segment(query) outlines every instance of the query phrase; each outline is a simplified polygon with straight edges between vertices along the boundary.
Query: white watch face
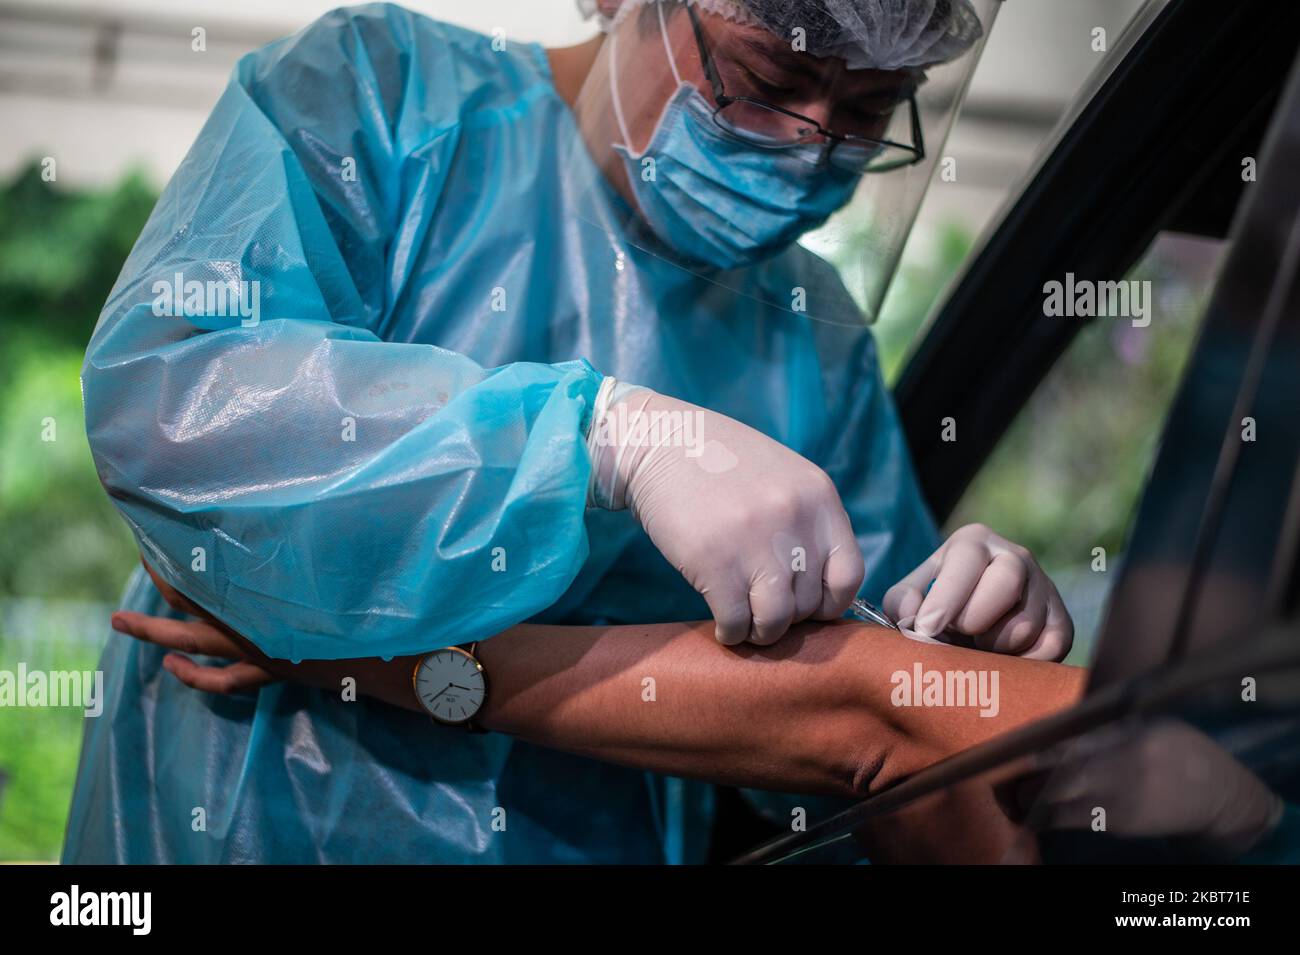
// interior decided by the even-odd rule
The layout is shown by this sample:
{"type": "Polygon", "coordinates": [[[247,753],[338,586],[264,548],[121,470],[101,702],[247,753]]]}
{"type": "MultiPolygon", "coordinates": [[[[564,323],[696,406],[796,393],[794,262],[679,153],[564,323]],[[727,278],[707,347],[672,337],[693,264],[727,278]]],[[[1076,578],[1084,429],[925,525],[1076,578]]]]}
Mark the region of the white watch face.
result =
{"type": "Polygon", "coordinates": [[[438,720],[449,723],[464,723],[473,717],[483,704],[486,692],[486,684],[482,668],[467,652],[454,648],[446,648],[431,653],[420,662],[414,681],[417,696],[427,711],[438,720]]]}

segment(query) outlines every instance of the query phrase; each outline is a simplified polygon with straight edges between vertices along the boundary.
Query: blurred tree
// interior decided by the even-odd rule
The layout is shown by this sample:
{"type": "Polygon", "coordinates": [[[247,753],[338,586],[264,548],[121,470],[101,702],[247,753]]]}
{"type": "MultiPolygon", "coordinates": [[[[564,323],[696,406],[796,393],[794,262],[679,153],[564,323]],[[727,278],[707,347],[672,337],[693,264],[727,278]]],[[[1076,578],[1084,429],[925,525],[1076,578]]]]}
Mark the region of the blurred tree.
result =
{"type": "Polygon", "coordinates": [[[0,320],[7,336],[17,327],[27,326],[61,344],[83,349],[103,305],[157,198],[140,174],[130,175],[111,191],[63,192],[41,178],[39,165],[32,164],[0,191],[0,320]]]}
{"type": "Polygon", "coordinates": [[[79,377],[83,350],[118,273],[157,198],[140,176],[130,176],[115,188],[104,192],[64,192],[43,181],[35,164],[0,190],[0,329],[6,344],[0,351],[0,522],[7,532],[0,536],[0,595],[115,600],[135,556],[130,536],[99,484],[85,439],[79,377]]]}
{"type": "Polygon", "coordinates": [[[131,536],[102,489],[95,472],[86,439],[79,384],[80,350],[19,334],[11,343],[8,360],[13,366],[0,394],[0,471],[0,524],[7,530],[0,538],[0,594],[57,599],[115,600],[136,553],[131,536]]]}
{"type": "MultiPolygon", "coordinates": [[[[0,633],[0,668],[13,669],[20,660],[31,664],[32,641],[38,641],[41,668],[93,670],[107,626],[106,617],[136,559],[134,541],[98,481],[86,441],[79,375],[83,352],[103,304],[157,197],[137,175],[106,191],[66,192],[45,183],[34,164],[0,190],[0,477],[0,610],[9,601],[38,598],[41,633],[0,633]],[[104,621],[83,632],[67,632],[56,602],[76,599],[104,602],[104,621]]],[[[82,713],[68,708],[7,709],[0,720],[0,770],[6,778],[0,810],[0,860],[57,858],[80,747],[82,713]]],[[[29,618],[4,613],[0,623],[29,618]]]]}
{"type": "Polygon", "coordinates": [[[1091,319],[1026,405],[962,499],[950,522],[951,527],[978,520],[1029,548],[1049,571],[1088,569],[1095,546],[1104,548],[1111,564],[1123,553],[1128,531],[1171,402],[1190,351],[1208,297],[1213,270],[1180,266],[1177,245],[1157,245],[1129,278],[1149,282],[1156,291],[1150,325],[1142,329],[1125,320],[1091,319]]]}
{"type": "MultiPolygon", "coordinates": [[[[928,232],[916,232],[908,243],[872,330],[876,341],[879,360],[885,380],[891,385],[896,381],[911,347],[940,296],[966,260],[974,240],[968,229],[958,223],[948,223],[928,232]]],[[[836,241],[816,247],[840,272],[860,308],[865,311],[861,284],[856,277],[862,270],[861,249],[870,247],[866,235],[872,227],[870,221],[865,220],[842,233],[833,232],[836,241]]]]}
{"type": "Polygon", "coordinates": [[[974,236],[959,223],[947,223],[920,242],[910,243],[883,305],[880,320],[874,328],[882,370],[886,380],[891,386],[896,383],[914,342],[918,340],[927,320],[943,294],[966,261],[974,242],[974,236]]]}

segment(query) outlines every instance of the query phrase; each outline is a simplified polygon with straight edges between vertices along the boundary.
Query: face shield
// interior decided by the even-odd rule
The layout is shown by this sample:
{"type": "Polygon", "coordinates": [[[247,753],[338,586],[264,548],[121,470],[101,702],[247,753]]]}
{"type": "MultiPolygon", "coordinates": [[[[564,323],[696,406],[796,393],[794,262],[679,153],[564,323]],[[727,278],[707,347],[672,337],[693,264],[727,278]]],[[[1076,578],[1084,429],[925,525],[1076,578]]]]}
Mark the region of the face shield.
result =
{"type": "Polygon", "coordinates": [[[613,203],[585,202],[577,213],[596,226],[620,230],[629,243],[723,287],[786,309],[802,294],[809,317],[847,326],[875,320],[1001,0],[613,0],[579,0],[579,5],[599,17],[606,38],[576,102],[575,113],[591,161],[568,163],[566,175],[579,176],[594,166],[616,198],[613,203]],[[802,288],[788,289],[755,281],[753,268],[792,255],[797,244],[837,263],[838,269],[801,269],[802,288]],[[817,283],[843,284],[852,298],[822,290],[817,283]]]}

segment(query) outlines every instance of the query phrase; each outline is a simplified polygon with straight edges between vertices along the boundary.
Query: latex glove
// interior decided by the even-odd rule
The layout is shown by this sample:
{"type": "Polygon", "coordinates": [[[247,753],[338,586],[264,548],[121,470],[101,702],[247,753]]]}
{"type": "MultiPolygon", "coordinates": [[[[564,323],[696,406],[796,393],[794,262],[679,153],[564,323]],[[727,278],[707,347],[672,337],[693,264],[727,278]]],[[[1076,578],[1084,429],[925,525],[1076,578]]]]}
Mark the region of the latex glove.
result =
{"type": "Polygon", "coordinates": [[[599,393],[587,443],[594,463],[589,504],[614,510],[627,506],[663,555],[706,600],[714,618],[716,640],[729,646],[747,640],[764,645],[774,643],[796,622],[809,618],[834,620],[845,613],[864,577],[864,564],[847,515],[830,477],[814,464],[752,428],[717,413],[639,387],[619,385],[607,377],[599,393]]]}
{"type": "Polygon", "coordinates": [[[1110,728],[1065,745],[1041,758],[1052,767],[1022,781],[1017,793],[1022,809],[1031,810],[1028,819],[1038,829],[1091,829],[1098,807],[1105,810],[1106,833],[1129,838],[1177,838],[1204,859],[1222,861],[1236,859],[1250,850],[1278,824],[1284,807],[1281,800],[1267,785],[1214,741],[1182,721],[1167,719],[1144,726],[1110,728]]]}
{"type": "Polygon", "coordinates": [[[1008,541],[981,524],[971,524],[956,530],[935,553],[889,590],[884,599],[884,610],[897,621],[912,619],[911,630],[922,638],[935,638],[946,631],[969,636],[979,649],[1059,662],[1069,653],[1073,638],[1073,623],[1057,590],[1027,549],[1008,541]]]}

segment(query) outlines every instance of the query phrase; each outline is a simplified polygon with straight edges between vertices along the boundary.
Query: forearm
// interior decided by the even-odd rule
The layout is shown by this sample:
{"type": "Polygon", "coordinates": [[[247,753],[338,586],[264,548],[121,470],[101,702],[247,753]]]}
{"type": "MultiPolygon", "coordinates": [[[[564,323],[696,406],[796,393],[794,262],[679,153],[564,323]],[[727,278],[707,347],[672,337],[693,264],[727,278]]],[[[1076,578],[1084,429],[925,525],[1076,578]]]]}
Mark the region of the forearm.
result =
{"type": "MultiPolygon", "coordinates": [[[[843,622],[801,625],[774,647],[725,648],[716,643],[709,622],[590,628],[520,625],[479,644],[478,652],[490,680],[488,699],[478,721],[487,728],[551,747],[648,770],[740,785],[839,795],[864,795],[956,751],[1073,702],[1083,685],[1082,670],[940,645],[917,643],[876,627],[843,622]],[[984,718],[977,707],[895,706],[893,674],[912,673],[917,662],[927,671],[981,670],[998,674],[998,713],[984,718]]],[[[336,688],[343,676],[355,677],[361,692],[419,712],[410,681],[414,657],[384,662],[376,660],[274,664],[281,676],[336,688]]]]}

